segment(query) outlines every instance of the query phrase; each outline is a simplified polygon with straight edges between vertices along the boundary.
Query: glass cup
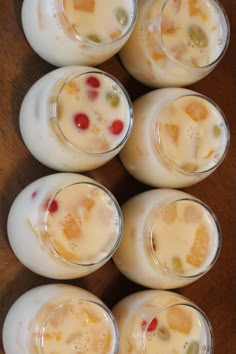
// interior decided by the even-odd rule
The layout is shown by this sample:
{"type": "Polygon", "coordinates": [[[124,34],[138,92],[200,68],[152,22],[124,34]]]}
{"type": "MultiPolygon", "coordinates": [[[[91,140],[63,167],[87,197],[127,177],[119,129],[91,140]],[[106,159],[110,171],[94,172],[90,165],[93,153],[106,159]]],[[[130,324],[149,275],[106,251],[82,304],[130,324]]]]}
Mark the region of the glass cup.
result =
{"type": "Polygon", "coordinates": [[[130,295],[123,299],[115,305],[112,311],[117,321],[120,334],[119,354],[128,353],[147,354],[158,353],[167,354],[171,353],[202,354],[212,354],[214,349],[214,342],[213,331],[209,320],[203,311],[188,299],[176,293],[162,290],[145,290],[130,295]]]}
{"type": "Polygon", "coordinates": [[[176,188],[186,187],[197,183],[209,176],[222,162],[225,157],[228,150],[230,137],[228,124],[224,115],[220,108],[210,99],[194,91],[181,88],[164,88],[162,89],[154,90],[136,100],[133,105],[134,111],[134,125],[129,139],[120,153],[120,157],[122,162],[129,173],[142,182],[155,187],[176,188]]]}
{"type": "Polygon", "coordinates": [[[195,281],[207,273],[214,265],[219,255],[221,247],[221,232],[218,220],[210,208],[198,199],[187,193],[178,190],[170,189],[156,189],[141,193],[131,198],[122,206],[123,222],[123,233],[121,242],[113,257],[114,262],[118,268],[126,277],[135,282],[144,286],[155,289],[171,289],[181,287],[191,283],[195,281]]]}
{"type": "Polygon", "coordinates": [[[9,241],[15,255],[25,266],[34,272],[50,278],[61,279],[79,278],[95,271],[108,261],[118,246],[122,232],[122,217],[119,205],[113,195],[104,187],[92,179],[85,176],[69,173],[58,173],[38,179],[29,185],[17,196],[10,209],[7,225],[9,241]]]}
{"type": "Polygon", "coordinates": [[[120,52],[120,57],[122,62],[130,74],[140,81],[147,85],[154,87],[186,86],[198,81],[211,72],[220,61],[228,47],[230,30],[227,16],[220,3],[215,0],[138,0],[138,14],[136,23],[133,31],[129,39],[120,52]]]}
{"type": "Polygon", "coordinates": [[[27,93],[22,103],[20,111],[20,128],[23,140],[30,151],[39,161],[47,166],[60,171],[70,171],[74,172],[90,170],[103,165],[118,153],[126,141],[132,128],[133,116],[132,104],[128,94],[119,81],[109,74],[99,70],[88,67],[65,67],[50,72],[36,82],[27,93]]]}
{"type": "Polygon", "coordinates": [[[3,327],[3,345],[5,350],[5,354],[46,354],[55,353],[59,354],[72,353],[89,353],[114,354],[118,352],[118,346],[119,336],[116,322],[111,312],[100,299],[91,293],[81,288],[74,286],[62,284],[52,284],[37,287],[23,294],[11,307],[5,319],[3,327]]]}
{"type": "Polygon", "coordinates": [[[34,51],[46,61],[56,66],[79,65],[97,65],[105,61],[117,53],[127,40],[131,33],[136,19],[137,7],[136,0],[117,0],[113,1],[89,0],[24,0],[22,7],[22,23],[24,32],[27,39],[34,51]]]}

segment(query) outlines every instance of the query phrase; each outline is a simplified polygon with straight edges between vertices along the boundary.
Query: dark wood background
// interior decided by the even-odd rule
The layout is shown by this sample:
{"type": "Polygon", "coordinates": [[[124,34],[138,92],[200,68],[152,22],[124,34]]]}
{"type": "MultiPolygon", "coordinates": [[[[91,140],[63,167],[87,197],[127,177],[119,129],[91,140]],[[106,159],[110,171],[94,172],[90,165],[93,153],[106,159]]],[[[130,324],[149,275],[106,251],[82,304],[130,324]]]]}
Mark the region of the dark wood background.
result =
{"type": "MultiPolygon", "coordinates": [[[[55,282],[49,279],[38,276],[27,269],[17,260],[10,248],[7,237],[6,222],[10,206],[17,194],[27,185],[38,178],[55,172],[40,164],[27,150],[21,138],[19,131],[18,119],[19,109],[23,98],[27,91],[34,82],[42,76],[55,68],[47,63],[34,53],[26,41],[22,30],[20,16],[22,0],[1,0],[0,15],[0,171],[0,332],[6,314],[11,305],[21,294],[35,286],[55,282]]],[[[231,354],[236,353],[236,227],[236,164],[235,160],[236,154],[236,47],[236,0],[221,0],[227,12],[231,25],[231,41],[226,54],[218,66],[210,75],[190,87],[214,100],[224,111],[229,122],[231,133],[231,144],[227,157],[218,169],[205,180],[194,186],[183,189],[187,192],[199,198],[208,205],[216,214],[221,224],[223,236],[223,243],[220,256],[214,267],[203,277],[193,284],[175,291],[184,295],[192,300],[206,312],[212,324],[215,335],[215,354],[231,354]]],[[[111,260],[95,273],[81,279],[63,282],[81,286],[97,295],[110,307],[124,296],[144,288],[133,283],[122,276],[111,260]]],[[[136,181],[126,171],[117,157],[101,168],[91,171],[88,175],[101,182],[112,192],[121,204],[135,194],[151,188],[136,181]]],[[[151,89],[132,79],[122,66],[117,55],[98,67],[117,77],[125,86],[133,100],[151,89]]],[[[0,354],[5,353],[0,343],[0,354]]]]}

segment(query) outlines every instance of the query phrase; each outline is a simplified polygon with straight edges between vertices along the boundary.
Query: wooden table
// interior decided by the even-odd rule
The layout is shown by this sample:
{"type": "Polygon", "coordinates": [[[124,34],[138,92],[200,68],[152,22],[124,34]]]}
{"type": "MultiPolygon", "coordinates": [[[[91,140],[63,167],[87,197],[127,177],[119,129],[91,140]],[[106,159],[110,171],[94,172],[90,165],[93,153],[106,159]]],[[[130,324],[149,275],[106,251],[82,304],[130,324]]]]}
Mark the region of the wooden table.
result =
{"type": "MultiPolygon", "coordinates": [[[[0,14],[0,34],[1,38],[0,53],[0,159],[0,331],[5,316],[12,303],[24,292],[38,285],[52,283],[52,280],[38,276],[27,269],[16,259],[8,243],[6,226],[8,211],[16,195],[27,185],[38,178],[55,172],[40,164],[27,150],[21,138],[19,131],[18,119],[19,109],[23,98],[30,86],[43,75],[55,68],[48,64],[35,54],[26,41],[22,30],[20,16],[22,1],[18,0],[2,0],[0,14]]],[[[210,75],[191,87],[214,100],[224,111],[229,122],[232,138],[230,148],[226,158],[219,168],[205,180],[194,186],[184,189],[188,192],[199,198],[211,207],[218,217],[222,228],[223,242],[221,253],[216,265],[203,277],[193,284],[175,291],[191,299],[205,311],[211,321],[215,335],[215,354],[232,354],[236,352],[236,222],[236,205],[235,201],[236,181],[236,144],[235,140],[236,132],[236,45],[236,4],[235,0],[221,0],[231,21],[231,42],[226,54],[218,66],[210,75]]],[[[128,280],[117,270],[113,263],[110,261],[95,273],[81,279],[64,282],[74,284],[85,288],[97,295],[110,307],[123,297],[142,288],[128,280]]],[[[117,157],[104,166],[87,174],[98,180],[111,190],[121,204],[131,196],[150,188],[133,179],[125,170],[117,157]]],[[[125,86],[133,100],[151,90],[130,77],[121,64],[117,56],[98,67],[117,77],[125,86]]],[[[0,352],[4,353],[1,343],[0,352]]]]}

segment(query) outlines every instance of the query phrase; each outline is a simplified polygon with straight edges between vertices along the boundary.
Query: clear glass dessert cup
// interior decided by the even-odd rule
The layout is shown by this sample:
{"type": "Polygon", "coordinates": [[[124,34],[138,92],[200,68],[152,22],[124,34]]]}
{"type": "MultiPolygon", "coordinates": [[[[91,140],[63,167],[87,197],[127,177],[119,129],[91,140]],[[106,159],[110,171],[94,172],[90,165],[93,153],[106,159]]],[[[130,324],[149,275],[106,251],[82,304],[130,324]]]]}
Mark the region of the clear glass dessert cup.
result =
{"type": "Polygon", "coordinates": [[[118,352],[119,335],[116,322],[112,313],[100,299],[88,291],[78,287],[64,284],[52,284],[37,287],[28,291],[15,301],[9,310],[4,322],[2,335],[3,339],[3,344],[6,354],[48,354],[53,352],[62,353],[73,353],[84,352],[89,353],[114,354],[118,352]]]}
{"type": "Polygon", "coordinates": [[[209,98],[194,91],[181,88],[164,88],[154,90],[140,97],[133,103],[134,113],[134,124],[129,138],[119,155],[124,166],[132,176],[144,183],[154,187],[173,188],[181,188],[196,184],[209,176],[220,166],[227,154],[230,140],[230,133],[228,123],[222,110],[209,98]]]}
{"type": "Polygon", "coordinates": [[[228,46],[230,34],[230,28],[227,15],[221,4],[215,0],[147,0],[149,1],[138,0],[138,4],[139,10],[137,20],[133,31],[129,39],[120,52],[120,57],[122,62],[131,75],[148,86],[155,87],[186,86],[195,83],[207,75],[218,65],[225,53],[228,46]]]}
{"type": "Polygon", "coordinates": [[[104,164],[117,155],[129,137],[132,128],[133,118],[132,104],[129,95],[121,83],[111,75],[102,71],[88,67],[76,66],[78,67],[66,67],[55,70],[47,74],[37,81],[26,94],[20,109],[20,129],[23,140],[32,155],[45,165],[59,171],[79,172],[94,169],[104,164]]]}
{"type": "Polygon", "coordinates": [[[118,268],[126,277],[135,282],[144,286],[155,289],[172,289],[185,286],[196,281],[210,271],[216,262],[219,256],[221,248],[221,231],[219,223],[212,210],[205,204],[198,199],[182,191],[170,189],[158,189],[141,193],[131,198],[122,205],[123,223],[123,233],[121,243],[113,256],[113,260],[118,268]]]}
{"type": "Polygon", "coordinates": [[[165,354],[170,353],[193,354],[212,354],[214,350],[214,334],[209,320],[204,312],[190,300],[174,292],[159,290],[144,290],[146,291],[137,292],[130,295],[121,300],[113,307],[112,311],[117,321],[120,334],[120,340],[119,353],[126,353],[151,354],[155,352],[165,354]]]}
{"type": "Polygon", "coordinates": [[[21,191],[14,201],[9,212],[7,225],[9,242],[17,258],[28,268],[34,272],[50,278],[59,279],[79,278],[95,271],[107,262],[115,251],[119,244],[122,232],[122,217],[119,205],[112,194],[104,187],[92,179],[81,175],[59,173],[38,179],[21,191]]]}
{"type": "Polygon", "coordinates": [[[136,19],[137,9],[136,0],[117,0],[108,3],[98,0],[24,0],[22,6],[22,25],[26,38],[34,51],[46,61],[56,66],[83,65],[89,65],[94,66],[106,61],[119,51],[127,40],[131,33],[136,19]]]}

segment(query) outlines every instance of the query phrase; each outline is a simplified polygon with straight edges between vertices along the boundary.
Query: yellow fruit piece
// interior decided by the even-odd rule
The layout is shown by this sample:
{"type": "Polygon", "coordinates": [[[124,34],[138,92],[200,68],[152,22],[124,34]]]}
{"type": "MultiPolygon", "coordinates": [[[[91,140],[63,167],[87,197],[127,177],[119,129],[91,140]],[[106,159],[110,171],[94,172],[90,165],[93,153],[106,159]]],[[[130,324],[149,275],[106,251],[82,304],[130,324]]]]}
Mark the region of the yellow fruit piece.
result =
{"type": "Polygon", "coordinates": [[[206,107],[203,103],[194,101],[190,103],[185,107],[185,112],[189,115],[191,119],[197,122],[199,122],[203,121],[207,118],[208,114],[208,111],[206,107]]]}
{"type": "Polygon", "coordinates": [[[206,159],[210,158],[214,153],[214,150],[210,150],[206,156],[203,157],[206,159]]]}
{"type": "Polygon", "coordinates": [[[197,6],[197,4],[198,0],[189,0],[189,15],[192,16],[200,16],[203,21],[207,20],[207,15],[200,6],[197,6]]]}
{"type": "Polygon", "coordinates": [[[177,216],[177,208],[175,203],[173,203],[164,208],[160,215],[164,223],[171,224],[176,220],[177,216]]]}
{"type": "Polygon", "coordinates": [[[86,213],[88,214],[91,210],[93,207],[95,203],[94,199],[93,199],[89,197],[86,198],[85,198],[81,201],[81,205],[86,213]]]}
{"type": "Polygon", "coordinates": [[[63,232],[65,236],[66,236],[68,240],[75,239],[79,237],[81,232],[81,225],[78,219],[74,215],[70,215],[66,221],[62,226],[63,232]]]}
{"type": "Polygon", "coordinates": [[[165,58],[166,57],[164,53],[165,52],[158,51],[156,51],[152,53],[152,58],[154,61],[158,61],[165,58]]]}
{"type": "Polygon", "coordinates": [[[104,339],[104,351],[102,352],[106,353],[110,353],[111,349],[111,341],[112,343],[111,339],[111,335],[108,333],[104,339]]]}
{"type": "Polygon", "coordinates": [[[76,84],[76,83],[71,81],[67,83],[64,88],[68,94],[74,94],[79,92],[80,90],[80,89],[76,84]]]}
{"type": "Polygon", "coordinates": [[[56,240],[53,240],[53,243],[55,251],[62,257],[71,262],[78,262],[79,258],[78,255],[76,255],[72,252],[64,247],[61,243],[56,240]]]}
{"type": "Polygon", "coordinates": [[[134,349],[132,345],[128,339],[127,341],[127,353],[133,353],[134,349]]]}
{"type": "Polygon", "coordinates": [[[192,173],[197,171],[198,169],[198,165],[194,163],[185,163],[185,164],[181,166],[181,169],[186,172],[192,173]]]}
{"type": "Polygon", "coordinates": [[[113,40],[115,40],[121,37],[122,33],[120,30],[117,30],[115,31],[110,34],[110,38],[113,40]]]}
{"type": "Polygon", "coordinates": [[[170,20],[167,18],[163,17],[162,21],[161,22],[161,33],[165,35],[172,35],[176,33],[178,31],[179,27],[176,27],[174,23],[170,20]]]}
{"type": "Polygon", "coordinates": [[[178,257],[173,257],[172,260],[172,264],[173,268],[176,273],[181,273],[183,272],[182,263],[181,259],[178,257]]]}
{"type": "Polygon", "coordinates": [[[97,317],[90,312],[92,311],[90,311],[85,307],[84,306],[83,311],[86,315],[87,317],[89,322],[92,323],[99,323],[101,320],[97,317]]]}
{"type": "Polygon", "coordinates": [[[59,101],[58,101],[56,106],[56,110],[57,120],[60,120],[63,114],[63,106],[61,102],[59,101]]]}
{"type": "Polygon", "coordinates": [[[169,136],[173,143],[177,145],[179,136],[179,127],[177,125],[169,123],[170,124],[164,124],[164,128],[167,135],[169,136]]]}
{"type": "Polygon", "coordinates": [[[203,214],[199,207],[198,206],[191,203],[184,207],[183,214],[183,218],[185,223],[195,223],[200,221],[203,215],[203,214]]]}
{"type": "Polygon", "coordinates": [[[95,0],[73,0],[74,8],[76,10],[88,12],[94,12],[95,4],[95,0]]]}
{"type": "Polygon", "coordinates": [[[174,307],[170,307],[167,311],[167,320],[168,324],[171,329],[185,334],[189,334],[192,328],[192,316],[190,312],[185,309],[181,308],[180,306],[176,306],[174,307]]]}
{"type": "Polygon", "coordinates": [[[195,238],[192,246],[189,253],[186,258],[186,261],[190,264],[196,267],[200,267],[206,258],[209,251],[209,232],[205,224],[201,224],[196,231],[195,238]]]}

